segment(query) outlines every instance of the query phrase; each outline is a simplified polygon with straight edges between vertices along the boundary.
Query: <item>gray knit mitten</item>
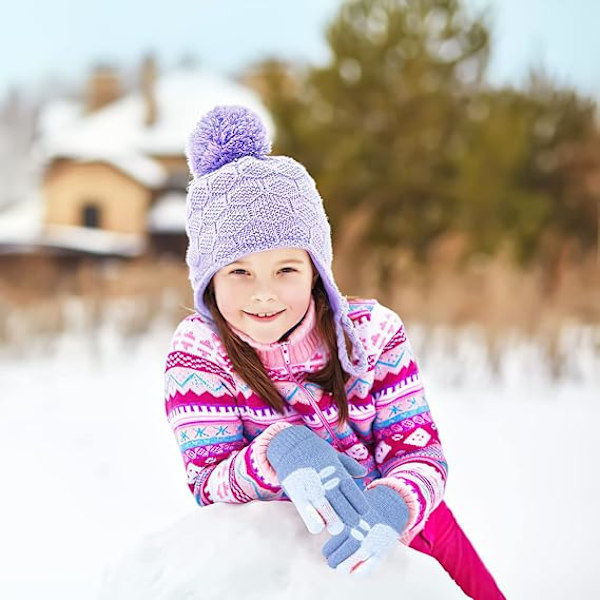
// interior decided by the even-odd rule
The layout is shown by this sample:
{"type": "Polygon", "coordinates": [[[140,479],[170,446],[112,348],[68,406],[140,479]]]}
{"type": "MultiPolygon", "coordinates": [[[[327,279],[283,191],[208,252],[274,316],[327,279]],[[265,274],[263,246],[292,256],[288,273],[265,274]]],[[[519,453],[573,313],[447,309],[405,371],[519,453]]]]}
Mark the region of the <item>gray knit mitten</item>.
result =
{"type": "Polygon", "coordinates": [[[369,508],[362,491],[353,479],[366,476],[366,469],[351,457],[337,451],[327,442],[305,426],[292,426],[284,429],[274,436],[267,447],[267,457],[277,474],[282,488],[293,503],[310,532],[314,534],[321,532],[325,526],[332,535],[341,533],[347,524],[358,522],[361,515],[369,508]]]}
{"type": "Polygon", "coordinates": [[[365,573],[373,569],[391,550],[398,542],[399,537],[403,532],[408,519],[408,507],[403,498],[394,490],[383,485],[362,491],[368,503],[368,508],[354,522],[347,525],[343,532],[331,538],[323,547],[322,552],[327,560],[330,567],[346,573],[352,573],[356,572],[365,573]]]}

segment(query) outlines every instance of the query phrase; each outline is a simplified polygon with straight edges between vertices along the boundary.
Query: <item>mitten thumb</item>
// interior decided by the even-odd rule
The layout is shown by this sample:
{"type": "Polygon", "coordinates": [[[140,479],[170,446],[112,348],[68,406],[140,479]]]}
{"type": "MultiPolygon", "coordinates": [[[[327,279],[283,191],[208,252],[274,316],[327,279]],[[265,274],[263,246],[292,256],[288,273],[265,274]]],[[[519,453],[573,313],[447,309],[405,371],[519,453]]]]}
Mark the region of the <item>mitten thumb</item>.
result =
{"type": "Polygon", "coordinates": [[[371,506],[377,510],[387,524],[394,528],[400,534],[402,534],[406,526],[409,516],[409,511],[407,503],[398,492],[383,484],[380,484],[366,490],[364,494],[371,506]]]}
{"type": "Polygon", "coordinates": [[[367,469],[351,457],[343,453],[339,453],[339,458],[344,467],[350,475],[354,478],[360,478],[364,477],[367,473],[367,469]]]}

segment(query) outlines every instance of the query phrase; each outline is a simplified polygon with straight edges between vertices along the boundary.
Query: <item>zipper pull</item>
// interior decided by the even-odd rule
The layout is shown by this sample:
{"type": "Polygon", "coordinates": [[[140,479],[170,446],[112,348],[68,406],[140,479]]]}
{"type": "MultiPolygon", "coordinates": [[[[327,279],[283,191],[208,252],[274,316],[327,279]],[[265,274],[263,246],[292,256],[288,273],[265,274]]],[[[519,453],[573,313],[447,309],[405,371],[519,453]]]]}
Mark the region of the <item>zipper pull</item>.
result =
{"type": "Polygon", "coordinates": [[[281,348],[283,356],[284,361],[287,367],[288,366],[289,366],[291,362],[290,359],[288,346],[288,342],[282,342],[281,344],[281,348]]]}

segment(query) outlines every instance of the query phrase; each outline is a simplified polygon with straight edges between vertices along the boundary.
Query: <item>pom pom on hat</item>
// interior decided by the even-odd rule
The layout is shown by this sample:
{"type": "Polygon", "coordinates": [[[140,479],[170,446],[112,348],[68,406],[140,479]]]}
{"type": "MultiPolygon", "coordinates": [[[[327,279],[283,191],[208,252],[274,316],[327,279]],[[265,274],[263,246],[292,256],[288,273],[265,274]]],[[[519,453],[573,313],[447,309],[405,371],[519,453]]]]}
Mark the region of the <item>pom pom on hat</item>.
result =
{"type": "Polygon", "coordinates": [[[188,141],[187,152],[188,163],[191,171],[195,176],[202,176],[214,171],[226,164],[244,156],[264,157],[270,153],[271,145],[264,125],[257,114],[243,106],[227,105],[217,106],[201,118],[192,132],[188,141]]]}

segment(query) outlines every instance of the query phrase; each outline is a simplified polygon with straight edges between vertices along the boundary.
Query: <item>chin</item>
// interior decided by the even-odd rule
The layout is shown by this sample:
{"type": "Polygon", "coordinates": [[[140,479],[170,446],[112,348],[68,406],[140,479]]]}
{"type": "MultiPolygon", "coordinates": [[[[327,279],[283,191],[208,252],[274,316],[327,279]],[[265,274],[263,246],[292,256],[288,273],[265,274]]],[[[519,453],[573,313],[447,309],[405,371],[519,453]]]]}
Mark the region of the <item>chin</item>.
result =
{"type": "Polygon", "coordinates": [[[253,334],[250,334],[254,339],[262,343],[270,344],[278,341],[290,327],[284,327],[280,326],[275,329],[265,330],[266,329],[256,328],[253,330],[253,334]]]}
{"type": "Polygon", "coordinates": [[[271,344],[278,341],[283,334],[284,332],[281,333],[276,335],[270,335],[266,336],[266,335],[261,336],[255,335],[250,334],[250,338],[251,337],[257,341],[257,342],[265,344],[271,344]]]}

